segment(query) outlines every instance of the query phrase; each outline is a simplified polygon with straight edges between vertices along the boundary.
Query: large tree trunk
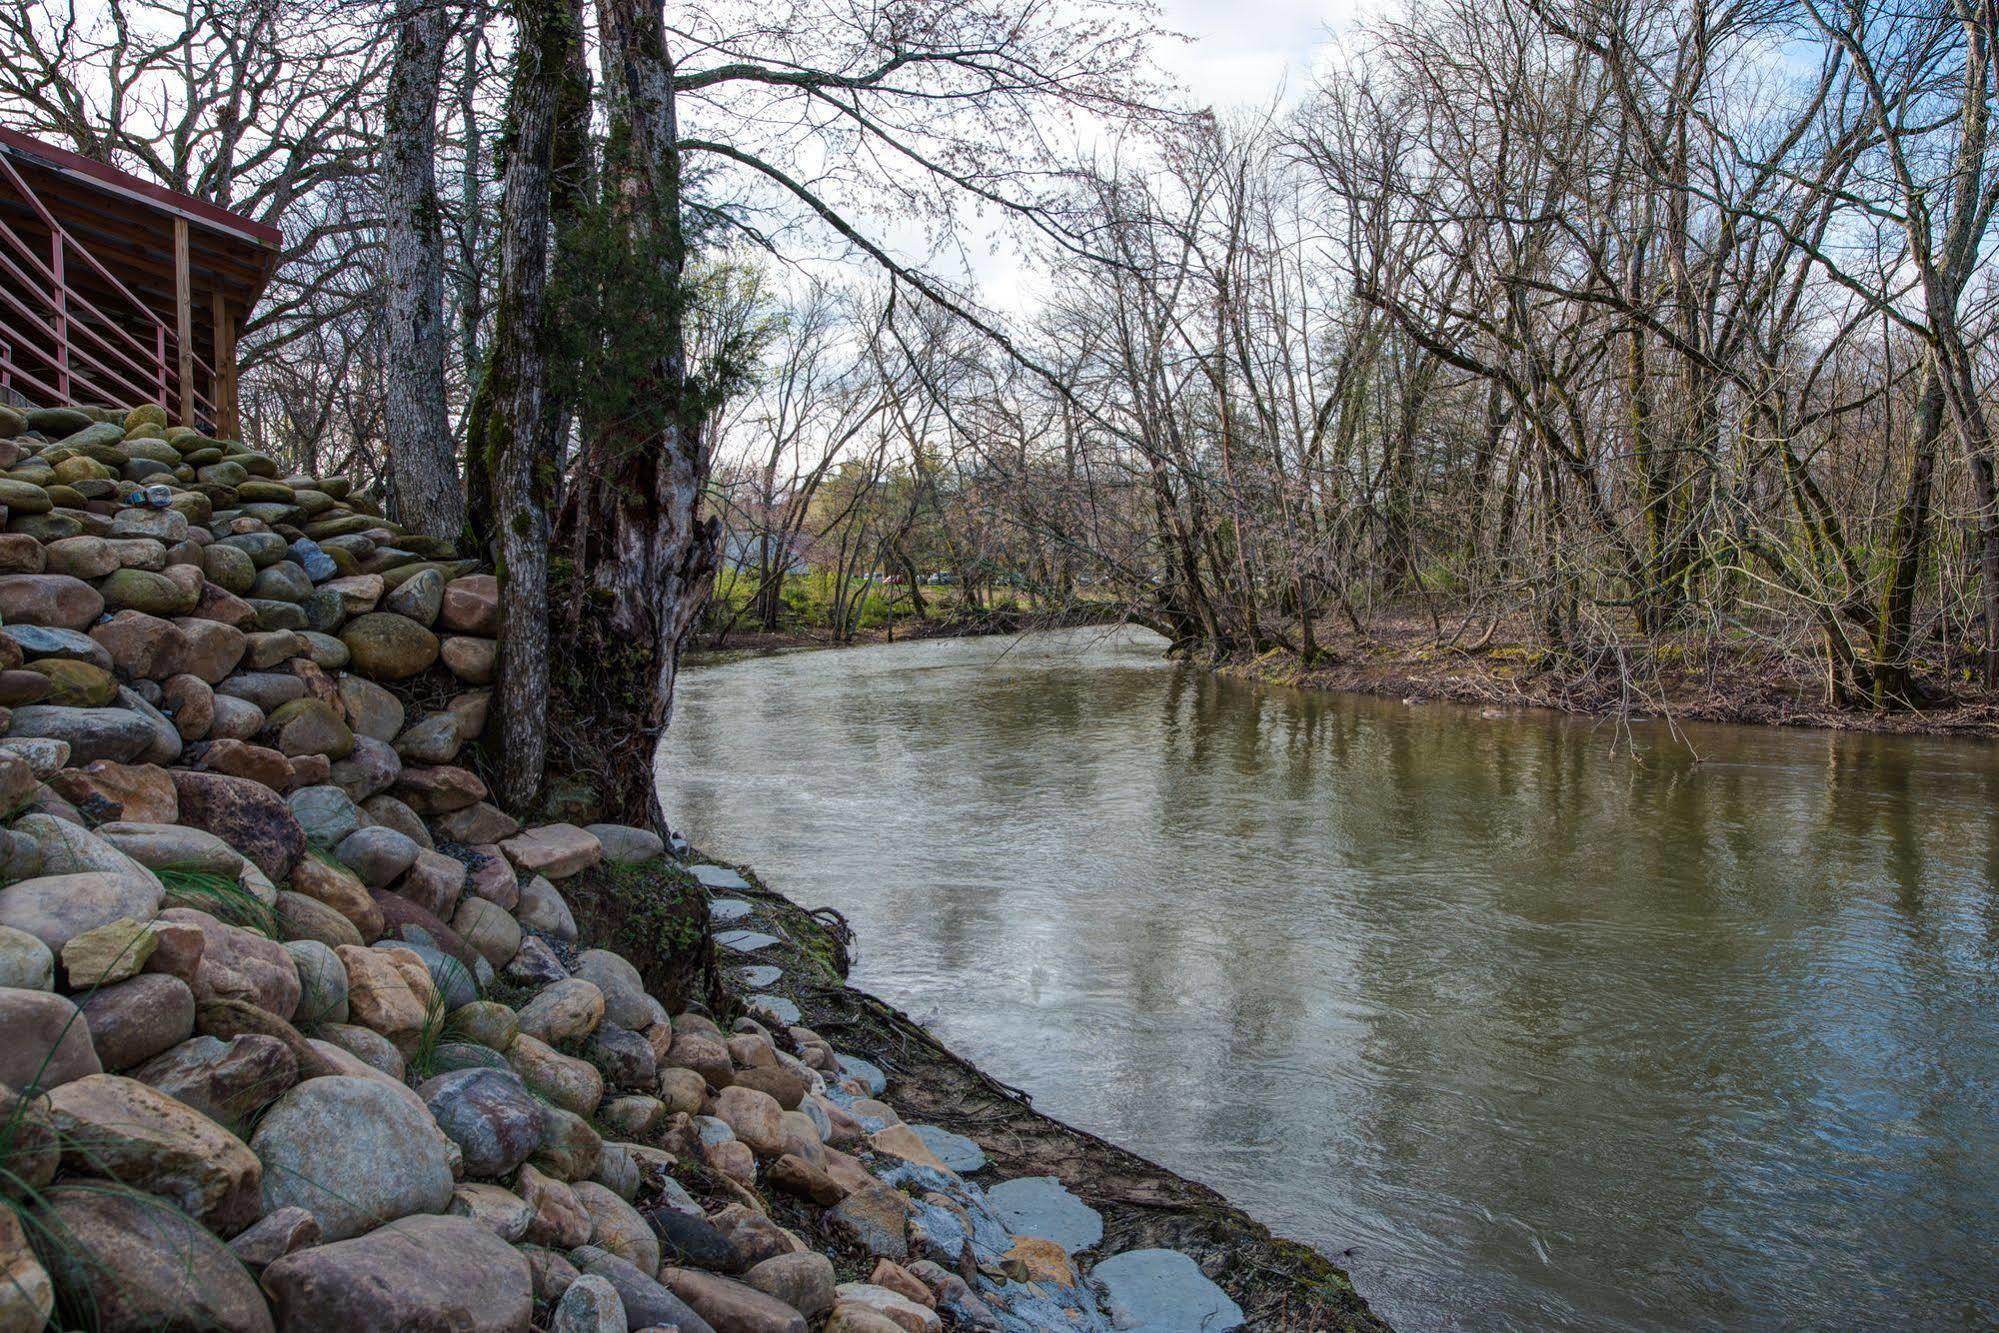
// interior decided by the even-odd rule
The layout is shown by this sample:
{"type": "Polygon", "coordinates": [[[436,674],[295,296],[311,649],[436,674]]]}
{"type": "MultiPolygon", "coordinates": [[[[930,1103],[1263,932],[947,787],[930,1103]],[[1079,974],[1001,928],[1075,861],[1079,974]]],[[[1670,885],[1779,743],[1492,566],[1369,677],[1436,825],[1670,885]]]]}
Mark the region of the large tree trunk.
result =
{"type": "Polygon", "coordinates": [[[1917,584],[1927,549],[1937,456],[1946,413],[1946,394],[1935,352],[1931,351],[1917,406],[1916,431],[1903,497],[1897,511],[1889,548],[1892,563],[1877,626],[1873,675],[1876,706],[1891,709],[1911,708],[1924,700],[1913,670],[1914,622],[1917,584]]]}
{"type": "Polygon", "coordinates": [[[659,0],[598,0],[609,125],[601,191],[620,252],[644,271],[622,279],[654,305],[645,327],[653,345],[637,382],[620,389],[620,405],[594,404],[565,517],[561,544],[576,556],[554,614],[562,657],[553,678],[550,765],[564,779],[553,808],[640,823],[662,823],[654,790],[652,756],[668,719],[681,656],[712,582],[720,524],[698,513],[710,461],[699,427],[703,414],[689,382],[680,310],[686,253],[680,211],[680,172],[672,75],[659,0]]]}
{"type": "Polygon", "coordinates": [[[492,357],[473,416],[470,452],[493,510],[489,539],[502,580],[504,616],[496,704],[501,761],[494,786],[503,806],[529,809],[540,789],[544,770],[550,676],[548,571],[550,524],[559,459],[555,424],[560,418],[550,399],[546,315],[552,179],[560,104],[582,33],[580,0],[520,0],[517,64],[508,116],[510,149],[501,217],[499,285],[492,357]]]}
{"type": "Polygon", "coordinates": [[[447,31],[442,0],[397,0],[394,56],[386,91],[381,188],[383,211],[385,382],[384,425],[389,445],[389,498],[392,515],[412,529],[430,536],[456,538],[464,526],[465,511],[446,413],[445,390],[446,331],[443,319],[443,239],[435,170],[435,117],[447,31]]]}

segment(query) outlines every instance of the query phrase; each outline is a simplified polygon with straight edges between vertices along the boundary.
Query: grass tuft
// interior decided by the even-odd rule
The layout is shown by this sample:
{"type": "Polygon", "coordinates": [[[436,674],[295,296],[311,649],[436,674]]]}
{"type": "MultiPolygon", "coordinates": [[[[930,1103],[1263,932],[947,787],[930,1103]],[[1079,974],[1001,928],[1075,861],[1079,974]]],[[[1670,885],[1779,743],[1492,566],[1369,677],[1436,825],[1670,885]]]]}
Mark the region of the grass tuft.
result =
{"type": "Polygon", "coordinates": [[[275,910],[266,905],[232,876],[190,866],[168,865],[154,871],[166,891],[164,906],[191,908],[205,912],[226,924],[254,929],[273,939],[279,936],[275,910]]]}

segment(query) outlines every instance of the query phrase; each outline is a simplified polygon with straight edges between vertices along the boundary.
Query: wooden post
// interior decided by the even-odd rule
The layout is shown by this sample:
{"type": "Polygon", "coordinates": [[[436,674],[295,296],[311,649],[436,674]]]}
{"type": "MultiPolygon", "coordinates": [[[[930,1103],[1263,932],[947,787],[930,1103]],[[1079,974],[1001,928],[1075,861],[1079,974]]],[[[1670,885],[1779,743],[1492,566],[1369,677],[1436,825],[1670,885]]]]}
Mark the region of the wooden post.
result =
{"type": "Polygon", "coordinates": [[[234,440],[237,430],[230,423],[230,381],[235,379],[230,372],[230,316],[222,304],[222,292],[209,292],[208,297],[208,364],[214,368],[214,374],[208,383],[208,401],[216,413],[216,435],[223,440],[234,440]]]}
{"type": "Polygon", "coordinates": [[[57,389],[59,398],[66,404],[71,396],[70,369],[70,332],[67,314],[67,297],[64,258],[65,245],[62,233],[56,230],[51,236],[51,269],[53,280],[54,339],[57,353],[57,389]]]}
{"type": "Polygon", "coordinates": [[[173,233],[175,269],[176,317],[178,345],[178,366],[180,401],[180,425],[195,426],[195,393],[193,371],[192,325],[192,303],[188,224],[184,218],[175,216],[173,233]]]}

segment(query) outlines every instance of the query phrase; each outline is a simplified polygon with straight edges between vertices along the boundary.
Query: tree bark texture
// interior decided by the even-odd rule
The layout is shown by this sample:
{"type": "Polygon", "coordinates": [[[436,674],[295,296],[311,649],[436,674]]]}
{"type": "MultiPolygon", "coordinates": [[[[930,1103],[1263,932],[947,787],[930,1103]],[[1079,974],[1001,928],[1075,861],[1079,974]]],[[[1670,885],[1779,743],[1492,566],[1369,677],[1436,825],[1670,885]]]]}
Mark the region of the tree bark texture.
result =
{"type": "Polygon", "coordinates": [[[380,176],[383,213],[384,373],[384,425],[389,445],[389,502],[393,516],[414,530],[433,537],[456,538],[463,528],[465,509],[446,411],[445,360],[449,339],[443,317],[443,237],[435,170],[435,116],[448,28],[441,0],[398,0],[395,18],[395,50],[385,97],[385,122],[380,176]]]}

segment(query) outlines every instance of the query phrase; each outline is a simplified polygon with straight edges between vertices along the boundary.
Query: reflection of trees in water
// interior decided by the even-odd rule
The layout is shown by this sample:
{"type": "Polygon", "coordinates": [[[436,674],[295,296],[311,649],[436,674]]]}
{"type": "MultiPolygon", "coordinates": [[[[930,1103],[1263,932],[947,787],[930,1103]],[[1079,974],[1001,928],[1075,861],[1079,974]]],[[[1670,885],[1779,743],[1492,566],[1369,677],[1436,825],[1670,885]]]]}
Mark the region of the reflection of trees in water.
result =
{"type": "Polygon", "coordinates": [[[713,753],[774,778],[801,767],[865,815],[768,833],[738,810],[739,847],[817,837],[825,846],[795,848],[814,899],[860,908],[864,955],[886,975],[917,975],[952,1035],[1040,1072],[1051,1106],[1198,1177],[1232,1186],[1279,1226],[1426,1276],[1443,1307],[1514,1319],[1659,1320],[1712,1325],[1771,1309],[1869,1308],[1883,1290],[1954,1291],[1988,1259],[1964,1249],[1992,1208],[1992,1068],[1994,757],[1986,750],[1877,738],[1699,728],[1692,754],[1641,728],[1636,759],[1587,722],[1343,698],[1224,681],[1194,669],[1125,670],[1022,658],[949,670],[788,679],[782,702],[739,681],[712,698],[722,730],[800,717],[782,736],[713,753]]]}

